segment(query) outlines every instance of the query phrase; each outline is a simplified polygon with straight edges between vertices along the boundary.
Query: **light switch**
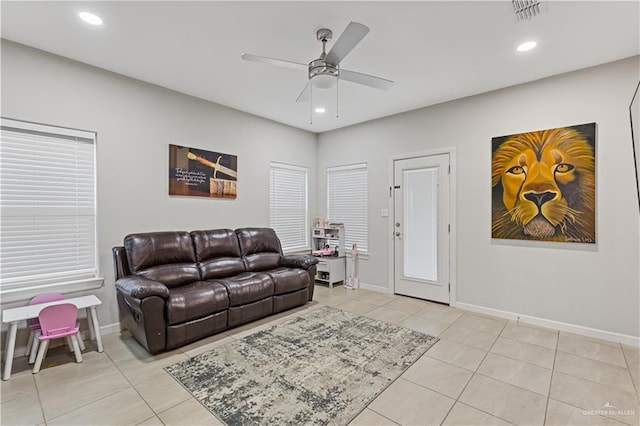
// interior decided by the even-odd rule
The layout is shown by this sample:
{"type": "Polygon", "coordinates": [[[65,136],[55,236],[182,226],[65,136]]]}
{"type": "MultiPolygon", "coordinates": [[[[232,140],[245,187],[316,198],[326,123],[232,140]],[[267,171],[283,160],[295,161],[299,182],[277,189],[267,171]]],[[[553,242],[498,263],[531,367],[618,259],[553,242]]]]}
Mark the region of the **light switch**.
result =
{"type": "Polygon", "coordinates": [[[381,217],[387,217],[389,216],[389,212],[388,209],[381,209],[381,217]]]}

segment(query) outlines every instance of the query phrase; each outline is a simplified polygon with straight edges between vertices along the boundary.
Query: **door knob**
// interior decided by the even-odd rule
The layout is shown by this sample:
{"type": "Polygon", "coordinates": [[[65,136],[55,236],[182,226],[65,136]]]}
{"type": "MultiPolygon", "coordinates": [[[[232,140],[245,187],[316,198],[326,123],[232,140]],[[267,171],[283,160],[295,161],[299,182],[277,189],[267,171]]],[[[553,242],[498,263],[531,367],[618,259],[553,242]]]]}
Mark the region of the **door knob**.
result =
{"type": "Polygon", "coordinates": [[[399,232],[395,232],[395,236],[398,237],[400,237],[401,233],[399,232]]]}

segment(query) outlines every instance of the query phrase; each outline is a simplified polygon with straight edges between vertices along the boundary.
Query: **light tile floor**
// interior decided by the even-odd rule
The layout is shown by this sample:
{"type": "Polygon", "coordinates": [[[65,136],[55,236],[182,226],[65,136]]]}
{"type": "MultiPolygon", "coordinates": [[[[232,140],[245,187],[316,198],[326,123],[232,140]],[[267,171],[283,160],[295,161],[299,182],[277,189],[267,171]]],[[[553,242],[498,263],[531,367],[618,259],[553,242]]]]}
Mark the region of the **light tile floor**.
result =
{"type": "Polygon", "coordinates": [[[32,376],[25,358],[15,359],[13,378],[1,384],[1,425],[79,424],[84,425],[206,425],[221,423],[161,368],[325,305],[329,305],[440,337],[439,342],[363,410],[351,425],[509,425],[638,425],[640,421],[640,350],[615,343],[518,323],[415,299],[363,290],[347,290],[340,286],[331,289],[317,285],[313,303],[208,338],[168,353],[150,356],[126,332],[104,336],[105,353],[99,353],[89,343],[80,365],[62,348],[51,350],[40,373],[32,376]]]}

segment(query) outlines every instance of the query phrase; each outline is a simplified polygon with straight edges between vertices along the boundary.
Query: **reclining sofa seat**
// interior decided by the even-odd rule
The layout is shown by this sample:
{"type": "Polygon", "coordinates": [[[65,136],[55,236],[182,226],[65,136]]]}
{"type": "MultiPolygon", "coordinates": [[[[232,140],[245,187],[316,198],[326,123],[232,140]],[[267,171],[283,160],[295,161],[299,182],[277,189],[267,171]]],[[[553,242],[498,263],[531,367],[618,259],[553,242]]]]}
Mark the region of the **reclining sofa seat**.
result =
{"type": "MultiPolygon", "coordinates": [[[[266,274],[273,284],[273,306],[272,313],[277,313],[296,306],[302,305],[308,300],[312,300],[315,271],[313,276],[308,272],[307,268],[303,269],[299,268],[306,260],[318,263],[317,259],[304,259],[310,256],[295,256],[283,257],[279,239],[273,230],[244,228],[236,231],[245,265],[246,270],[259,276],[266,274]]],[[[230,308],[230,326],[236,322],[231,319],[232,311],[230,308]]],[[[230,290],[230,304],[234,305],[230,290]]]]}
{"type": "Polygon", "coordinates": [[[279,240],[271,228],[243,228],[235,231],[226,229],[186,232],[163,232],[132,234],[125,237],[124,247],[114,247],[113,251],[116,270],[116,289],[121,322],[144,347],[152,354],[171,349],[250,321],[312,301],[317,260],[310,256],[283,256],[279,240]]]}

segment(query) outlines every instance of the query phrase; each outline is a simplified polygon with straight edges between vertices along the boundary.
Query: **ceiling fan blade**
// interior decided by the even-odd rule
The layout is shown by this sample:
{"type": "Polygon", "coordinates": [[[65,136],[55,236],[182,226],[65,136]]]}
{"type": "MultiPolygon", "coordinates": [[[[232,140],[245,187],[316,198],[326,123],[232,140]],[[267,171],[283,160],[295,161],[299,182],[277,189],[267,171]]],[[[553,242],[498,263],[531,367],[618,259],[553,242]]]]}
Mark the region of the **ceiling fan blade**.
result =
{"type": "Polygon", "coordinates": [[[308,69],[308,65],[300,63],[278,59],[271,58],[267,57],[245,53],[240,57],[245,60],[273,65],[306,70],[308,69]]]}
{"type": "Polygon", "coordinates": [[[334,65],[338,65],[357,44],[369,33],[370,29],[366,26],[360,23],[354,22],[350,22],[347,27],[334,44],[329,52],[326,56],[325,61],[334,65]]]}
{"type": "Polygon", "coordinates": [[[309,100],[310,99],[311,89],[311,80],[309,80],[307,84],[302,91],[296,100],[296,102],[305,102],[309,100]]]}
{"type": "Polygon", "coordinates": [[[364,85],[382,90],[388,90],[395,84],[394,81],[370,75],[347,70],[343,69],[340,69],[339,74],[339,79],[348,81],[364,85]]]}

